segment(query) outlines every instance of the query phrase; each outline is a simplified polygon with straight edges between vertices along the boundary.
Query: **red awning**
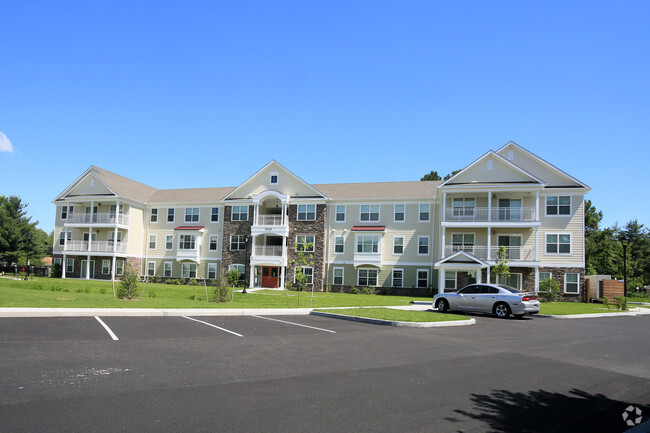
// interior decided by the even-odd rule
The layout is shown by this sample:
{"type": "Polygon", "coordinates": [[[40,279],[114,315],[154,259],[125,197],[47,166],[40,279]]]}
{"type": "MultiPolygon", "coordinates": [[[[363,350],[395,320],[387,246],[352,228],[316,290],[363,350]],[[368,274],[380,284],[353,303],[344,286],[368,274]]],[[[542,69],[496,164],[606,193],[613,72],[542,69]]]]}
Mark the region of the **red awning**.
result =
{"type": "Polygon", "coordinates": [[[387,226],[353,226],[351,231],[385,231],[386,227],[387,226]]]}
{"type": "Polygon", "coordinates": [[[199,231],[204,229],[204,226],[180,226],[175,228],[175,230],[196,231],[199,231]]]}

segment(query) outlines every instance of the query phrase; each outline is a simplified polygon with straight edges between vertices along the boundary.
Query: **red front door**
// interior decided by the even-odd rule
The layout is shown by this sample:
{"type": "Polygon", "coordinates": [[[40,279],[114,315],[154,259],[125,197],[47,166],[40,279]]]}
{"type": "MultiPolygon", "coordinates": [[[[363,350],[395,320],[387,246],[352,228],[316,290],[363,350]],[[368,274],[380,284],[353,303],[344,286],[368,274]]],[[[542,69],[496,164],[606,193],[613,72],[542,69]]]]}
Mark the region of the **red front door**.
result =
{"type": "Polygon", "coordinates": [[[278,267],[262,267],[262,287],[271,288],[278,288],[278,267]]]}

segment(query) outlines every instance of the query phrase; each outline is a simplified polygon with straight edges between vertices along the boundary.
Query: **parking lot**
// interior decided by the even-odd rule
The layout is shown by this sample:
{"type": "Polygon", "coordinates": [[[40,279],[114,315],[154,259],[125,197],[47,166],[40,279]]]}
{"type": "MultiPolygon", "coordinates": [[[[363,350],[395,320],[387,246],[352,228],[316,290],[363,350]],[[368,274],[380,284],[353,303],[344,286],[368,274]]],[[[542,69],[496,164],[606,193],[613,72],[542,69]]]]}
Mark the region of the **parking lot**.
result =
{"type": "Polygon", "coordinates": [[[625,431],[621,413],[631,404],[650,416],[650,365],[647,339],[650,323],[649,316],[570,320],[544,319],[502,320],[476,315],[477,325],[455,328],[401,328],[373,325],[313,316],[173,317],[99,317],[0,318],[0,431],[388,431],[625,431]]]}

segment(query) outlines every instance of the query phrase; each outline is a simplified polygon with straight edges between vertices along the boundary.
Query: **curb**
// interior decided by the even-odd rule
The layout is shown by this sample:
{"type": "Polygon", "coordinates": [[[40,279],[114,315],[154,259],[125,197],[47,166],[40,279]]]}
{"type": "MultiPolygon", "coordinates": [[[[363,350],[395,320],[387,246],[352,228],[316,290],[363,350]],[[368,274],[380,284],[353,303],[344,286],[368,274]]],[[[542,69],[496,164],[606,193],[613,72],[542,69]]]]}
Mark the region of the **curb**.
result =
{"type": "Polygon", "coordinates": [[[562,315],[548,315],[538,314],[534,316],[539,317],[557,319],[568,319],[597,318],[612,317],[631,316],[635,316],[644,315],[644,313],[632,312],[621,312],[619,313],[592,313],[584,314],[562,315]]]}
{"type": "Polygon", "coordinates": [[[0,308],[0,318],[73,317],[91,317],[95,316],[108,317],[154,317],[177,316],[239,316],[262,315],[306,315],[310,313],[311,308],[300,308],[288,309],[284,308],[270,309],[158,309],[126,308],[81,308],[77,309],[71,308],[0,308]]]}
{"type": "Polygon", "coordinates": [[[420,328],[444,327],[463,326],[474,325],[477,322],[473,318],[465,320],[455,321],[431,322],[409,322],[393,321],[360,317],[331,313],[312,311],[309,314],[320,316],[346,320],[379,325],[394,326],[420,328]]]}

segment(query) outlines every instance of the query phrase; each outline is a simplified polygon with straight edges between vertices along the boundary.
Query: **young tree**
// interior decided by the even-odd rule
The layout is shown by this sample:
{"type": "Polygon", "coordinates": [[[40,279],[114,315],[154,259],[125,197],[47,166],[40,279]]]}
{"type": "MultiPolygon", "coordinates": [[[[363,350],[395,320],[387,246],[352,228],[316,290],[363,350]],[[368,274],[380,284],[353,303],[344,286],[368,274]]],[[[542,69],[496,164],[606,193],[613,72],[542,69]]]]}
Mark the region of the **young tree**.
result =
{"type": "MultiPolygon", "coordinates": [[[[306,289],[309,284],[309,276],[304,271],[304,267],[310,266],[314,266],[313,257],[313,253],[309,252],[313,249],[313,243],[307,243],[305,244],[296,244],[297,258],[291,261],[291,265],[295,267],[294,278],[294,285],[298,291],[298,304],[300,307],[300,292],[306,289]]],[[[312,288],[311,293],[310,306],[313,298],[314,285],[313,287],[313,280],[311,286],[312,288]]]]}
{"type": "Polygon", "coordinates": [[[506,276],[510,275],[508,263],[509,262],[506,257],[507,255],[506,246],[501,246],[498,253],[498,257],[496,259],[496,264],[491,270],[495,277],[496,283],[499,283],[499,276],[501,275],[506,276]]]}
{"type": "Polygon", "coordinates": [[[26,264],[27,257],[32,264],[46,255],[51,252],[51,240],[45,232],[37,228],[38,221],[32,222],[25,209],[28,205],[23,203],[19,197],[15,196],[6,197],[0,194],[0,257],[10,262],[21,263],[26,264]],[[30,234],[31,238],[27,235],[30,234]]]}
{"type": "Polygon", "coordinates": [[[137,285],[138,283],[138,275],[133,266],[127,263],[125,267],[123,275],[120,282],[120,286],[117,292],[117,296],[122,299],[135,299],[138,295],[137,285]]]}

